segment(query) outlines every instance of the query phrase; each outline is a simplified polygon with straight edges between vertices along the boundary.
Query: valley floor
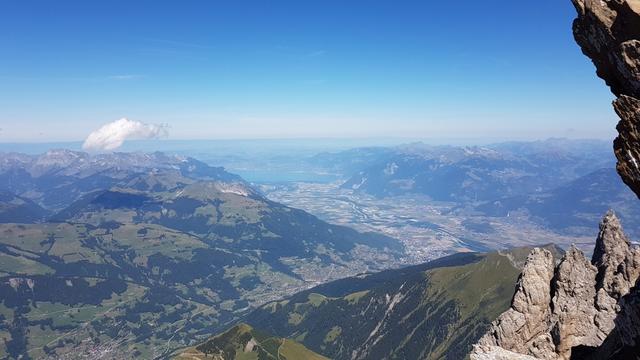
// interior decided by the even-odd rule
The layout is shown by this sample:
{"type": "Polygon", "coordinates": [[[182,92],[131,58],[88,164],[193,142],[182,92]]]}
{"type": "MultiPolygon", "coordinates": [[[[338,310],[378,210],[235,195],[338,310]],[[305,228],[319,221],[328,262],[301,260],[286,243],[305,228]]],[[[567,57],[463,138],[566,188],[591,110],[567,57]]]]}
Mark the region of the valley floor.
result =
{"type": "Polygon", "coordinates": [[[573,243],[587,252],[592,248],[597,229],[593,229],[594,233],[581,236],[572,236],[555,232],[537,224],[527,213],[512,213],[507,217],[492,217],[475,214],[456,203],[435,202],[423,196],[418,195],[378,198],[348,189],[340,188],[340,182],[327,183],[294,182],[285,184],[262,184],[261,189],[269,199],[306,211],[330,223],[349,226],[359,231],[369,231],[381,233],[399,239],[406,247],[406,256],[398,261],[394,260],[386,267],[393,267],[424,262],[457,252],[466,251],[484,251],[507,247],[545,244],[552,242],[561,246],[568,246],[573,243]]]}

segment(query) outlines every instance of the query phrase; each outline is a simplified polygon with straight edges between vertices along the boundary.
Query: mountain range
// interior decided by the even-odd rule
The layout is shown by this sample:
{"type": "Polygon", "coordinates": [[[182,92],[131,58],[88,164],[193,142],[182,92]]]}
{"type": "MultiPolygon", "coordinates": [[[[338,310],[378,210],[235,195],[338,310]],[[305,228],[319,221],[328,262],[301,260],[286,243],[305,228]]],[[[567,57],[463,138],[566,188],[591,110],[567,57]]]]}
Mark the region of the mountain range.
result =
{"type": "MultiPolygon", "coordinates": [[[[248,316],[275,333],[285,334],[337,358],[470,358],[474,360],[537,359],[640,359],[640,334],[638,323],[640,316],[640,250],[625,236],[620,222],[613,212],[608,212],[602,220],[591,261],[574,245],[560,258],[549,249],[535,248],[529,252],[514,289],[500,293],[501,278],[518,272],[522,257],[499,253],[504,258],[491,261],[492,255],[460,254],[437,260],[442,267],[428,266],[402,269],[387,278],[382,273],[342,280],[320,286],[279,302],[268,304],[248,316]],[[494,316],[496,308],[506,305],[504,297],[512,293],[508,308],[489,326],[483,321],[494,316]],[[467,340],[477,338],[482,335],[470,354],[467,340]],[[410,269],[418,269],[419,276],[415,282],[410,269]],[[509,261],[514,269],[499,267],[509,261]]],[[[534,180],[519,161],[501,161],[496,168],[486,167],[486,155],[475,152],[460,162],[430,158],[418,166],[422,159],[411,157],[407,163],[416,170],[392,160],[361,173],[344,185],[380,196],[388,196],[391,189],[409,192],[421,190],[420,185],[427,182],[426,194],[437,200],[477,199],[477,190],[489,190],[487,201],[496,200],[487,185],[504,186],[495,173],[514,173],[515,184],[523,189],[537,185],[520,194],[502,190],[501,198],[523,197],[506,205],[519,208],[526,204],[538,209],[553,209],[565,202],[571,206],[577,206],[571,201],[586,200],[588,207],[600,206],[604,189],[611,184],[611,177],[596,160],[580,164],[565,156],[544,156],[537,164],[541,169],[554,170],[548,165],[558,160],[567,164],[559,174],[542,173],[534,180]],[[452,175],[453,189],[460,189],[460,180],[465,179],[462,192],[451,192],[447,184],[438,181],[441,174],[452,175]],[[480,172],[467,167],[473,160],[481,164],[480,172]],[[559,187],[572,181],[571,187],[559,187]]],[[[636,1],[594,1],[572,0],[579,15],[573,24],[574,35],[583,52],[592,59],[598,71],[616,96],[614,108],[621,119],[617,127],[619,134],[614,143],[618,173],[633,192],[640,194],[638,113],[640,108],[638,29],[640,6],[636,1]]],[[[580,204],[573,214],[582,211],[580,204]]]]}
{"type": "Polygon", "coordinates": [[[89,192],[107,189],[117,184],[139,190],[149,190],[158,191],[176,188],[186,180],[206,180],[232,183],[247,184],[239,176],[226,172],[222,167],[213,167],[192,158],[166,155],[162,153],[116,153],[92,155],[82,152],[60,149],[55,149],[39,155],[29,155],[17,153],[0,153],[0,189],[32,200],[49,211],[60,211],[89,192]]]}
{"type": "MultiPolygon", "coordinates": [[[[277,357],[290,350],[338,359],[417,358],[463,358],[497,317],[510,306],[509,300],[529,248],[516,248],[490,253],[461,253],[408,268],[385,270],[403,256],[403,246],[396,240],[379,234],[358,232],[350,228],[328,224],[305,212],[269,200],[241,177],[191,158],[161,154],[119,153],[96,155],[56,149],[42,155],[0,154],[0,324],[0,353],[10,357],[53,358],[79,354],[91,357],[199,357],[233,351],[236,357],[277,357]]],[[[397,179],[428,179],[426,190],[441,194],[428,197],[457,204],[452,211],[465,215],[508,216],[525,213],[549,227],[571,233],[587,230],[596,213],[614,205],[633,229],[638,210],[631,195],[606,165],[611,163],[591,142],[568,145],[562,140],[524,145],[518,143],[472,148],[410,144],[399,149],[373,148],[342,154],[319,154],[315,161],[331,163],[336,155],[345,161],[334,165],[345,172],[363,166],[382,171],[381,184],[387,196],[400,195],[397,179]],[[561,173],[553,169],[573,164],[561,173]],[[470,195],[478,190],[486,196],[470,195]],[[410,173],[415,167],[423,173],[410,173]],[[445,182],[445,178],[464,180],[445,182]]],[[[562,250],[548,246],[558,259],[562,250]]],[[[355,191],[369,191],[368,185],[355,191]]]]}
{"type": "MultiPolygon", "coordinates": [[[[393,196],[412,193],[426,195],[436,201],[454,201],[461,202],[494,200],[499,198],[545,191],[599,169],[613,166],[613,158],[606,143],[599,141],[581,141],[558,139],[549,139],[544,141],[504,143],[485,146],[464,147],[450,146],[432,146],[420,143],[410,144],[393,148],[392,154],[378,151],[379,159],[369,166],[362,169],[344,183],[343,187],[365,192],[378,197],[393,196]]],[[[353,156],[353,151],[341,154],[341,156],[353,156]]]]}
{"type": "Polygon", "coordinates": [[[417,143],[385,148],[362,148],[334,153],[319,154],[312,160],[317,164],[323,163],[337,172],[342,171],[347,179],[341,185],[343,190],[384,199],[414,197],[449,206],[445,213],[461,217],[465,223],[490,223],[492,218],[520,218],[563,236],[592,236],[594,223],[610,208],[616,209],[618,216],[625,222],[628,234],[640,235],[640,209],[633,194],[616,174],[609,143],[597,140],[574,140],[553,138],[542,141],[497,143],[483,146],[433,146],[422,143],[417,143]]]}
{"type": "MultiPolygon", "coordinates": [[[[531,248],[514,248],[509,250],[489,253],[460,253],[419,265],[393,270],[364,274],[331,282],[264,305],[245,316],[241,319],[256,329],[298,342],[316,352],[335,359],[460,359],[465,357],[475,343],[498,315],[509,308],[513,287],[531,248]]],[[[545,245],[546,249],[560,259],[562,250],[553,245],[545,245]]]]}
{"type": "Polygon", "coordinates": [[[524,212],[549,228],[562,233],[579,234],[593,230],[593,224],[598,222],[601,215],[610,209],[616,209],[616,213],[624,222],[629,234],[638,236],[640,227],[640,206],[635,195],[621,180],[614,168],[603,168],[595,171],[552,189],[533,194],[508,197],[485,202],[474,206],[473,210],[488,216],[504,216],[515,215],[519,212],[524,212]]]}
{"type": "Polygon", "coordinates": [[[108,154],[93,156],[83,153],[59,150],[36,156],[0,154],[1,201],[0,251],[0,352],[3,356],[28,358],[55,357],[76,354],[117,357],[133,354],[147,358],[161,356],[176,348],[196,342],[253,307],[323,282],[386,266],[383,259],[401,256],[403,249],[399,241],[382,235],[358,232],[346,227],[330,225],[305,212],[267,200],[240,177],[192,159],[159,154],[108,154]]]}

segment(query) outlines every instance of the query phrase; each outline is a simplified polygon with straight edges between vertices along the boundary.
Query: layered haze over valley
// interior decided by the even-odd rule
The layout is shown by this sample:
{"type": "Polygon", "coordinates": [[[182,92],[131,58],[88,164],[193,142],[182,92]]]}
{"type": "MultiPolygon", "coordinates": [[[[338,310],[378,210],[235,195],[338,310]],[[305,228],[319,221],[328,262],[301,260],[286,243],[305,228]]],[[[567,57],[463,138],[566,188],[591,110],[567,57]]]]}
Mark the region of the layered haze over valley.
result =
{"type": "MultiPolygon", "coordinates": [[[[595,234],[591,224],[610,208],[616,208],[629,234],[636,234],[639,209],[634,196],[615,174],[615,162],[605,141],[550,139],[538,141],[471,145],[429,145],[423,141],[397,145],[345,148],[345,144],[317,141],[313,143],[242,141],[161,144],[167,152],[87,152],[56,148],[37,155],[5,151],[0,156],[2,257],[4,284],[5,353],[16,357],[25,351],[35,357],[77,352],[121,357],[129,350],[143,357],[164,356],[229,326],[255,308],[313,286],[359,274],[419,264],[459,252],[511,251],[554,242],[558,246],[579,245],[589,251],[595,234]],[[261,151],[250,152],[254,145],[261,145],[261,151]],[[34,324],[21,329],[19,323],[34,324]]],[[[350,287],[342,297],[358,290],[350,287]]],[[[258,323],[260,330],[269,330],[267,325],[258,323]]],[[[149,146],[141,142],[130,146],[149,146]]]]}
{"type": "Polygon", "coordinates": [[[154,1],[0,1],[0,262],[0,360],[130,359],[225,360],[533,360],[640,360],[640,2],[636,0],[579,0],[527,2],[321,1],[158,2],[154,1]]]}

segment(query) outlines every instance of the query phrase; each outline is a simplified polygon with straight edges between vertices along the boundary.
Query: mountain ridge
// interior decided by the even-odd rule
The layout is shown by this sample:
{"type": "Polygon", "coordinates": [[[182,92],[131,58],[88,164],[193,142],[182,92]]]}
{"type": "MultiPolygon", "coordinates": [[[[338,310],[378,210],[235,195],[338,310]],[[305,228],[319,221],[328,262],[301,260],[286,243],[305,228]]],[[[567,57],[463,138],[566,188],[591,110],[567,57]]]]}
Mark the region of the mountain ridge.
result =
{"type": "MultiPolygon", "coordinates": [[[[508,300],[513,290],[513,283],[520,272],[520,268],[530,248],[517,248],[487,254],[461,253],[445,257],[424,264],[337,280],[296,294],[291,297],[266,304],[244,317],[242,321],[267,332],[299,341],[310,349],[335,359],[426,358],[459,359],[471,350],[471,346],[489,324],[501,311],[509,306],[508,300]],[[495,282],[483,285],[487,281],[495,282]]],[[[554,253],[560,252],[554,245],[547,245],[554,253]]]]}
{"type": "Polygon", "coordinates": [[[246,324],[239,324],[224,332],[211,338],[199,345],[179,352],[174,358],[176,360],[202,360],[210,358],[222,360],[240,360],[249,358],[254,354],[258,360],[272,360],[287,359],[294,360],[298,359],[311,360],[328,360],[325,357],[311,351],[302,345],[289,339],[277,338],[257,330],[246,324]]]}
{"type": "Polygon", "coordinates": [[[139,357],[154,358],[199,340],[213,329],[221,328],[253,307],[321,282],[383,266],[402,254],[402,246],[395,240],[382,235],[360,233],[350,228],[328,224],[307,213],[266,199],[240,178],[221,169],[158,154],[113,155],[94,157],[89,165],[74,166],[89,155],[56,151],[39,163],[36,156],[0,169],[0,177],[16,172],[29,173],[19,165],[35,166],[37,177],[27,177],[23,193],[50,205],[52,220],[33,223],[16,223],[16,216],[0,224],[0,335],[0,355],[15,358],[26,354],[30,357],[63,357],[73,353],[89,356],[128,357],[132,353],[139,357]],[[110,164],[121,158],[130,160],[114,171],[110,164]],[[108,159],[105,170],[95,159],[108,159]],[[51,186],[35,183],[51,180],[51,186]]]}
{"type": "Polygon", "coordinates": [[[414,193],[426,195],[436,201],[459,201],[470,202],[495,199],[526,193],[537,193],[572,180],[613,163],[613,158],[603,142],[580,141],[565,141],[558,139],[549,139],[545,141],[521,143],[517,142],[496,144],[485,146],[460,147],[452,146],[432,146],[421,143],[395,147],[389,150],[376,161],[370,161],[368,166],[349,178],[341,187],[368,193],[377,197],[383,197],[414,193]]]}

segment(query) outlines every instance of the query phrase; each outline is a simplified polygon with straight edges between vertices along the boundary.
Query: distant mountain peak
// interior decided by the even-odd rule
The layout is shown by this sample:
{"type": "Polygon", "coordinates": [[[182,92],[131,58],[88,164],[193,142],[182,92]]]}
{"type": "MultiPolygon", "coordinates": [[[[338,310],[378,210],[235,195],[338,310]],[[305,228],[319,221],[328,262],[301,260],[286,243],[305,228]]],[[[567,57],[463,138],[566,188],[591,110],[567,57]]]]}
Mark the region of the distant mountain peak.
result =
{"type": "Polygon", "coordinates": [[[159,152],[150,153],[136,152],[127,153],[123,152],[91,155],[87,153],[63,149],[56,149],[40,155],[29,155],[12,153],[6,154],[0,153],[0,189],[7,190],[32,200],[44,207],[53,210],[60,210],[92,191],[108,189],[114,187],[128,187],[143,191],[169,191],[197,181],[214,181],[220,183],[232,183],[236,185],[225,187],[225,191],[249,194],[250,185],[239,176],[228,172],[224,168],[211,166],[193,158],[166,154],[159,152]]]}

